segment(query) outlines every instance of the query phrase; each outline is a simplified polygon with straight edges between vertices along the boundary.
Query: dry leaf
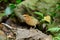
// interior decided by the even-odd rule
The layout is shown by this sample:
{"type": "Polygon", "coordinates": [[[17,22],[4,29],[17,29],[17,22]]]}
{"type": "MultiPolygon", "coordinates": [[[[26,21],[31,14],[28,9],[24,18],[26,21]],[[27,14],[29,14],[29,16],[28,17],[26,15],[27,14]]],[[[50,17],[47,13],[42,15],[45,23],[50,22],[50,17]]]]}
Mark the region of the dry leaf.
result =
{"type": "Polygon", "coordinates": [[[45,21],[50,22],[51,21],[51,17],[48,15],[49,16],[45,16],[44,19],[45,21]]]}
{"type": "Polygon", "coordinates": [[[6,36],[3,31],[0,30],[0,40],[6,40],[6,36]]]}
{"type": "Polygon", "coordinates": [[[0,29],[2,29],[4,27],[1,23],[0,25],[0,29]]]}

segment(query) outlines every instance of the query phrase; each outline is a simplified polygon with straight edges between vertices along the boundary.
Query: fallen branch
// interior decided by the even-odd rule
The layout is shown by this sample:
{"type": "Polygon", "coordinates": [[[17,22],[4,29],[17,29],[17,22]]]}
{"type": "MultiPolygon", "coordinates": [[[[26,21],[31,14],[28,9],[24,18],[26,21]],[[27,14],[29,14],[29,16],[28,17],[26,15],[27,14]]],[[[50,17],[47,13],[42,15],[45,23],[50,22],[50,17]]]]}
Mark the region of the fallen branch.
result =
{"type": "Polygon", "coordinates": [[[14,28],[9,25],[5,23],[0,23],[11,29],[12,29],[14,28]]]}

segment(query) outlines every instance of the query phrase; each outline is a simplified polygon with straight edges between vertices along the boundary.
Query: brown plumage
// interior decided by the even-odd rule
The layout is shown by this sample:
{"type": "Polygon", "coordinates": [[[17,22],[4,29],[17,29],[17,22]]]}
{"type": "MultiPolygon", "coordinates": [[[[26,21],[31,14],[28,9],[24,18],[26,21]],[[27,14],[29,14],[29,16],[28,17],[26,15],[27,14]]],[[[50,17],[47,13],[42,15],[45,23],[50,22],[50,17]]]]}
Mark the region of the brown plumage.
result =
{"type": "Polygon", "coordinates": [[[24,20],[28,25],[36,27],[37,24],[39,23],[37,19],[27,14],[22,15],[24,16],[24,20]]]}

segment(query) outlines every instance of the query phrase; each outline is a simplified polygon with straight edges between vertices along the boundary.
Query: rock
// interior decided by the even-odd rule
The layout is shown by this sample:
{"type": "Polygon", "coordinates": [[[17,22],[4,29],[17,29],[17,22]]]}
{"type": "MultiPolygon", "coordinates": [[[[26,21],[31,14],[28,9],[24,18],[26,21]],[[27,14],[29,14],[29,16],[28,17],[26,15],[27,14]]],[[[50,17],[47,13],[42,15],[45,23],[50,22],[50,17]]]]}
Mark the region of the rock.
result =
{"type": "Polygon", "coordinates": [[[46,37],[41,39],[42,40],[52,40],[52,35],[50,35],[46,37]]]}
{"type": "Polygon", "coordinates": [[[26,29],[21,29],[17,28],[16,40],[25,40],[23,39],[34,40],[32,39],[37,40],[44,38],[43,39],[50,37],[49,36],[45,34],[38,30],[34,29],[28,29],[30,30],[26,29]]]}

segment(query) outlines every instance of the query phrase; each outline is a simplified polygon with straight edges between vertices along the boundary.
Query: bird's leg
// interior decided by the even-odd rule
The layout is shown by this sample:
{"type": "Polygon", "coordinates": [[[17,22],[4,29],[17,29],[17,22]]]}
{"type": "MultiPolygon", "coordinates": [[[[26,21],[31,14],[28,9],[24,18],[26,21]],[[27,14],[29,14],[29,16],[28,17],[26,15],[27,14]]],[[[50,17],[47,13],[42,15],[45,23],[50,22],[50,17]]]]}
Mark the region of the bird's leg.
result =
{"type": "MultiPolygon", "coordinates": [[[[35,30],[36,26],[36,24],[34,27],[35,30]]],[[[29,29],[34,29],[32,27],[29,29]]]]}
{"type": "Polygon", "coordinates": [[[35,30],[36,26],[36,24],[34,27],[35,30]]]}
{"type": "Polygon", "coordinates": [[[31,26],[30,29],[33,29],[31,26]]]}
{"type": "Polygon", "coordinates": [[[34,28],[37,32],[38,29],[36,29],[36,26],[35,24],[34,28]]]}

